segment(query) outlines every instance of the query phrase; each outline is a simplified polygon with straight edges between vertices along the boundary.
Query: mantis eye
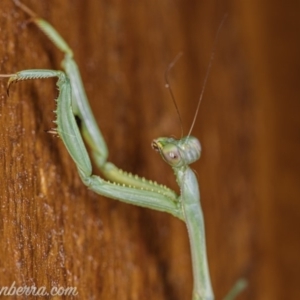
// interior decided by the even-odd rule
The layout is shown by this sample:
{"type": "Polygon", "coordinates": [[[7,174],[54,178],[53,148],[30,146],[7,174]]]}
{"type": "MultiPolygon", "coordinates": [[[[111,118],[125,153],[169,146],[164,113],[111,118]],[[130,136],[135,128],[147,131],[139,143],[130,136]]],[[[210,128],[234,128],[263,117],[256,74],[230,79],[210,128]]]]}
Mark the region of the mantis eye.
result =
{"type": "Polygon", "coordinates": [[[172,166],[176,166],[181,160],[180,152],[179,152],[177,147],[174,145],[166,145],[162,150],[162,155],[165,161],[172,166]]]}
{"type": "Polygon", "coordinates": [[[178,148],[176,145],[172,144],[166,144],[162,145],[161,143],[157,141],[153,141],[152,144],[152,148],[156,151],[160,153],[162,157],[168,164],[172,166],[176,166],[180,163],[182,159],[178,148]]]}

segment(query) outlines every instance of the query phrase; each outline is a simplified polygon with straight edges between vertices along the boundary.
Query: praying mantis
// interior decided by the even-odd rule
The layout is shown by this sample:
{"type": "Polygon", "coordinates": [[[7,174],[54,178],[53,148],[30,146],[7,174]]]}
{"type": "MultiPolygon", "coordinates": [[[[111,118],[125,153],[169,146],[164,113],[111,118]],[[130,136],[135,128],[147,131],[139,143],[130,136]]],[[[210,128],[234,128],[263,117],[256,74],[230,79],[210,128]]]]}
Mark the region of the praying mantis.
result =
{"type": "MultiPolygon", "coordinates": [[[[200,158],[201,146],[199,140],[189,134],[179,140],[166,137],[156,138],[151,145],[172,168],[180,188],[180,195],[168,188],[123,171],[108,161],[108,151],[106,143],[91,111],[77,65],[73,57],[73,51],[57,31],[46,21],[37,17],[33,11],[19,1],[14,0],[14,3],[28,14],[35,25],[46,34],[59,50],[63,52],[65,56],[62,63],[63,71],[35,69],[21,71],[14,74],[2,75],[0,77],[9,77],[8,84],[8,90],[12,83],[24,80],[56,77],[57,81],[58,92],[55,123],[57,127],[49,131],[60,137],[76,166],[83,183],[91,190],[101,195],[127,203],[168,213],[182,220],[186,224],[190,242],[194,283],[192,300],[213,300],[214,296],[209,273],[206,250],[204,223],[202,210],[200,204],[200,197],[197,179],[189,165],[200,158]],[[92,174],[91,161],[85,146],[84,140],[90,148],[95,164],[99,168],[105,179],[92,174]],[[76,121],[76,117],[82,121],[79,129],[76,121]]],[[[245,286],[239,282],[225,300],[233,299],[238,292],[245,286]]]]}

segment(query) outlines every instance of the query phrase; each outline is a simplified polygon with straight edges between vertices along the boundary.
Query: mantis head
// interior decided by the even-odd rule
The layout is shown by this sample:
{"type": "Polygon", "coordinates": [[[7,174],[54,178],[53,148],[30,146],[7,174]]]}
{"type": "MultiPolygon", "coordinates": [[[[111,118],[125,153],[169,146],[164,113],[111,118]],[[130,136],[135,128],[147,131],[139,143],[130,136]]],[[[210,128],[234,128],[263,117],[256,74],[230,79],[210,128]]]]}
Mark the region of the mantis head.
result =
{"type": "Polygon", "coordinates": [[[178,140],[171,138],[163,137],[153,140],[151,145],[154,150],[160,153],[162,157],[170,166],[174,168],[178,168],[186,166],[194,162],[200,158],[201,152],[201,147],[200,143],[198,139],[192,136],[188,136],[178,140]]]}

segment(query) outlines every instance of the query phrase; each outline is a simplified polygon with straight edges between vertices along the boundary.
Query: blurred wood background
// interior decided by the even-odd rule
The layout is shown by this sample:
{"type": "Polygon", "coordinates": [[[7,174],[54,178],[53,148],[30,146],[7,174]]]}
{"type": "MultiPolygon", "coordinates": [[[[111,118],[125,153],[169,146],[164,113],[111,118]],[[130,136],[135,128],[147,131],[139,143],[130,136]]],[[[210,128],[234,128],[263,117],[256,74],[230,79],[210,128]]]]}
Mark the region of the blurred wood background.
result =
{"type": "MultiPolygon", "coordinates": [[[[237,299],[300,299],[300,235],[300,175],[300,116],[300,74],[300,1],[292,0],[285,4],[280,1],[191,1],[175,0],[135,1],[23,0],[25,4],[54,25],[74,50],[91,104],[110,149],[110,159],[120,167],[177,189],[172,172],[150,148],[151,139],[165,135],[181,136],[178,118],[168,92],[164,87],[164,72],[177,53],[183,51],[184,55],[171,72],[171,82],[183,121],[184,132],[188,133],[202,86],[217,29],[224,15],[228,15],[219,37],[213,66],[193,134],[200,138],[203,148],[202,159],[193,165],[199,178],[206,223],[209,262],[216,299],[221,299],[240,276],[249,280],[248,289],[237,299]]],[[[15,286],[77,287],[79,295],[75,299],[175,299],[191,299],[192,281],[189,248],[185,226],[182,222],[165,214],[135,207],[100,197],[87,190],[80,181],[74,165],[60,141],[44,131],[52,127],[57,90],[53,80],[23,82],[12,86],[9,99],[6,95],[6,79],[0,81],[0,167],[0,202],[0,286],[15,286]]],[[[29,18],[9,0],[2,0],[0,12],[0,73],[11,73],[23,69],[40,68],[59,69],[62,55],[36,27],[25,22],[29,18]]]]}

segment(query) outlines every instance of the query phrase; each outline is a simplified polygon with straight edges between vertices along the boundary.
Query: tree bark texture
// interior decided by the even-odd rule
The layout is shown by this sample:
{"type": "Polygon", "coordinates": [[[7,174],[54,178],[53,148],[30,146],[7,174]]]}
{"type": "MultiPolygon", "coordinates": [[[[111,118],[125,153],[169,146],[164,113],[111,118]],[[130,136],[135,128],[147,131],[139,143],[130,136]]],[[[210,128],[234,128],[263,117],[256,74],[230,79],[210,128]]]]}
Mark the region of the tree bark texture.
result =
{"type": "MultiPolygon", "coordinates": [[[[299,299],[300,240],[299,236],[300,214],[299,155],[300,105],[299,98],[300,34],[299,1],[293,0],[284,6],[281,1],[183,1],[172,1],[24,0],[25,4],[51,23],[63,35],[74,51],[91,105],[110,150],[110,160],[121,168],[167,185],[178,191],[172,171],[150,148],[151,139],[161,136],[180,136],[180,125],[168,91],[164,86],[164,73],[169,63],[182,50],[184,55],[171,71],[170,80],[183,121],[184,134],[188,132],[193,119],[218,27],[224,15],[228,13],[217,43],[214,62],[193,134],[201,140],[203,150],[202,158],[193,167],[198,175],[206,224],[208,256],[216,299],[221,299],[239,277],[246,277],[249,282],[248,289],[237,299],[299,299]]],[[[191,299],[192,279],[188,238],[184,223],[166,214],[132,206],[99,196],[89,191],[81,182],[74,165],[61,141],[44,131],[53,127],[56,91],[54,79],[21,82],[11,87],[10,96],[6,95],[6,79],[0,79],[0,167],[0,201],[0,286],[44,286],[49,290],[53,287],[77,287],[79,296],[59,299],[157,299],[174,300],[191,299]]],[[[9,0],[1,0],[0,17],[0,73],[5,74],[32,68],[59,69],[63,56],[35,26],[27,22],[28,17],[9,0]]],[[[11,296],[12,300],[26,297],[11,296]]]]}

